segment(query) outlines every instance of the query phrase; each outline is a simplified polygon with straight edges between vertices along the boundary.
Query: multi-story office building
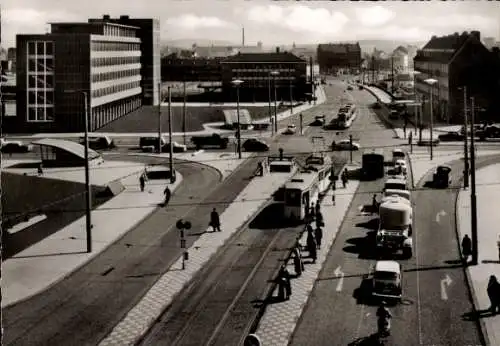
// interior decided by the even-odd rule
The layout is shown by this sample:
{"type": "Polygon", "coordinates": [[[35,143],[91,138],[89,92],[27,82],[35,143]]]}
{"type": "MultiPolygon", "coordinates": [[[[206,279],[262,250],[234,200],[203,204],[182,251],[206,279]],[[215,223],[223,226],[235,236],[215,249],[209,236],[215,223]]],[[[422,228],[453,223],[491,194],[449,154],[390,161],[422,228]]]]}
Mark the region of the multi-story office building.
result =
{"type": "MultiPolygon", "coordinates": [[[[494,98],[492,94],[496,82],[497,75],[493,72],[495,68],[493,54],[485,48],[480,39],[480,33],[476,31],[439,37],[433,36],[429,42],[418,52],[414,60],[414,69],[420,72],[415,79],[415,88],[417,93],[427,101],[424,105],[429,105],[431,91],[433,98],[433,113],[436,121],[440,121],[452,123],[462,123],[463,117],[463,86],[467,86],[468,96],[474,96],[477,107],[487,111],[478,115],[478,119],[489,117],[488,113],[492,110],[491,106],[494,98]],[[430,78],[438,80],[432,87],[423,81],[430,78]]],[[[428,106],[424,106],[424,117],[428,120],[430,113],[428,106]]]]}
{"type": "MultiPolygon", "coordinates": [[[[222,67],[222,85],[223,91],[232,95],[231,98],[234,99],[234,87],[231,82],[235,79],[239,79],[244,81],[240,87],[240,98],[248,100],[268,100],[270,86],[274,88],[274,82],[276,86],[277,100],[289,100],[291,95],[294,100],[299,100],[304,99],[306,93],[310,92],[310,87],[307,82],[307,68],[308,62],[288,52],[279,52],[279,49],[275,53],[257,53],[239,54],[225,59],[221,61],[222,67]],[[273,71],[278,73],[275,75],[270,74],[273,71]]],[[[273,97],[274,91],[271,96],[273,97]]]]}
{"type": "MultiPolygon", "coordinates": [[[[16,61],[17,65],[17,109],[16,116],[9,119],[8,123],[4,124],[7,131],[21,133],[46,132],[79,132],[84,130],[84,113],[88,111],[89,130],[94,131],[114,120],[138,108],[148,99],[151,103],[158,101],[158,96],[154,99],[154,87],[159,69],[150,63],[146,69],[141,62],[152,58],[142,58],[147,53],[151,53],[152,37],[145,45],[140,38],[145,35],[140,27],[103,20],[95,20],[88,23],[51,23],[51,33],[43,35],[17,35],[16,61]],[[148,84],[150,96],[145,97],[146,93],[142,85],[148,84]],[[150,78],[147,84],[141,84],[146,73],[150,78]],[[85,94],[87,101],[85,105],[85,94]]],[[[148,32],[153,37],[152,31],[148,32]]]]}
{"type": "Polygon", "coordinates": [[[123,15],[118,18],[112,18],[108,15],[103,15],[103,19],[89,19],[89,23],[104,22],[133,26],[138,28],[137,36],[141,41],[140,49],[141,53],[140,58],[142,79],[141,84],[143,91],[143,104],[148,105],[157,105],[159,101],[159,85],[161,82],[161,66],[160,23],[158,19],[144,18],[131,18],[127,15],[123,15]]]}
{"type": "Polygon", "coordinates": [[[317,59],[321,73],[353,72],[360,70],[361,60],[361,49],[359,43],[345,43],[335,44],[329,43],[331,44],[319,44],[317,50],[317,59]]]}

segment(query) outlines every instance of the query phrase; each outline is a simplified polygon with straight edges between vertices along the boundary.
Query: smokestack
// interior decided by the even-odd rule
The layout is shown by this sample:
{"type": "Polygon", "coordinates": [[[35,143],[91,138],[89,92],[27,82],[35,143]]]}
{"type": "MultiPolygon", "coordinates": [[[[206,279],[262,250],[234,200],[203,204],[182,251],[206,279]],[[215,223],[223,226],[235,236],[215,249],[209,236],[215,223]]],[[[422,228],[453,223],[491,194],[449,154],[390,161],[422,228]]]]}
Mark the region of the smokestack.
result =
{"type": "Polygon", "coordinates": [[[245,45],[245,31],[243,26],[242,28],[242,47],[246,46],[245,45]]]}

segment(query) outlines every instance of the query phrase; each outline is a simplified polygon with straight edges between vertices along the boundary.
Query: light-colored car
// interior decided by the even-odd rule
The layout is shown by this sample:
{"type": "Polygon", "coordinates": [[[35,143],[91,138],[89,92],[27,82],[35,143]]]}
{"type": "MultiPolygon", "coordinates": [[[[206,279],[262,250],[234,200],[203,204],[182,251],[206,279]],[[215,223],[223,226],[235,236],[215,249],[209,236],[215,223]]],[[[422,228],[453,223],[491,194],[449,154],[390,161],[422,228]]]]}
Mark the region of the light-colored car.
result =
{"type": "Polygon", "coordinates": [[[407,168],[406,161],[402,159],[397,159],[399,160],[396,160],[394,165],[394,169],[396,172],[400,172],[404,175],[408,174],[407,173],[407,168]]]}
{"type": "Polygon", "coordinates": [[[341,151],[345,150],[350,151],[356,151],[360,149],[360,147],[359,143],[353,142],[352,143],[352,147],[349,139],[346,139],[335,142],[334,140],[332,143],[332,150],[337,151],[341,151]]]}
{"type": "Polygon", "coordinates": [[[295,134],[296,132],[296,126],[294,124],[290,124],[290,126],[289,124],[283,133],[286,134],[295,134]]]}
{"type": "Polygon", "coordinates": [[[373,289],[372,290],[372,296],[379,298],[401,300],[403,295],[402,274],[402,269],[400,264],[397,261],[384,260],[380,261],[377,261],[373,269],[372,276],[373,289]]]}

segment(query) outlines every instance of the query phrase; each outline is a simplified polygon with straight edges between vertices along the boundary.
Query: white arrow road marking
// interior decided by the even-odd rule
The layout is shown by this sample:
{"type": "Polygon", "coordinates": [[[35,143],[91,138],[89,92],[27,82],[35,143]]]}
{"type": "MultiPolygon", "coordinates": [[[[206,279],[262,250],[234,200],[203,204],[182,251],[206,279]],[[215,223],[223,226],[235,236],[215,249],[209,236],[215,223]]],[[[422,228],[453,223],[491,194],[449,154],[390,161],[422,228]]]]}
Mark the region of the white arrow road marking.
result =
{"type": "Polygon", "coordinates": [[[447,213],[443,210],[439,211],[436,215],[436,222],[439,223],[440,223],[441,216],[442,217],[446,216],[447,213]]]}
{"type": "Polygon", "coordinates": [[[341,267],[339,266],[335,269],[334,273],[337,278],[339,278],[338,283],[336,289],[337,293],[338,292],[342,291],[344,277],[344,273],[341,271],[341,267]]]}
{"type": "Polygon", "coordinates": [[[440,285],[441,283],[441,299],[444,300],[448,300],[447,290],[447,286],[448,287],[451,285],[452,281],[448,274],[446,274],[445,278],[441,280],[440,285]]]}

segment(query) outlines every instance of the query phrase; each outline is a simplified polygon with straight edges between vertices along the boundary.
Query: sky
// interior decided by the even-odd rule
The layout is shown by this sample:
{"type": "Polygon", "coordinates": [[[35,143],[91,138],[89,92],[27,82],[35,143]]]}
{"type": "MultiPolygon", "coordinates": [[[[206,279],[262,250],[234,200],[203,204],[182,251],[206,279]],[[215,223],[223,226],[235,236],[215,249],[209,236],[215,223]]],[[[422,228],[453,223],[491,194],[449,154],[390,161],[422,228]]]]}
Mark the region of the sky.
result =
{"type": "Polygon", "coordinates": [[[449,2],[432,1],[400,2],[301,1],[186,0],[90,0],[79,1],[69,0],[2,0],[2,47],[15,46],[15,35],[19,33],[43,33],[49,31],[47,23],[62,21],[85,21],[89,18],[100,18],[104,13],[115,17],[125,14],[135,17],[158,18],[161,24],[161,40],[198,39],[241,43],[241,27],[245,28],[246,44],[255,44],[260,40],[265,45],[290,44],[294,42],[298,44],[375,39],[415,41],[426,41],[433,35],[442,35],[473,30],[480,31],[482,37],[494,36],[500,42],[500,2],[490,1],[471,1],[449,2]]]}

